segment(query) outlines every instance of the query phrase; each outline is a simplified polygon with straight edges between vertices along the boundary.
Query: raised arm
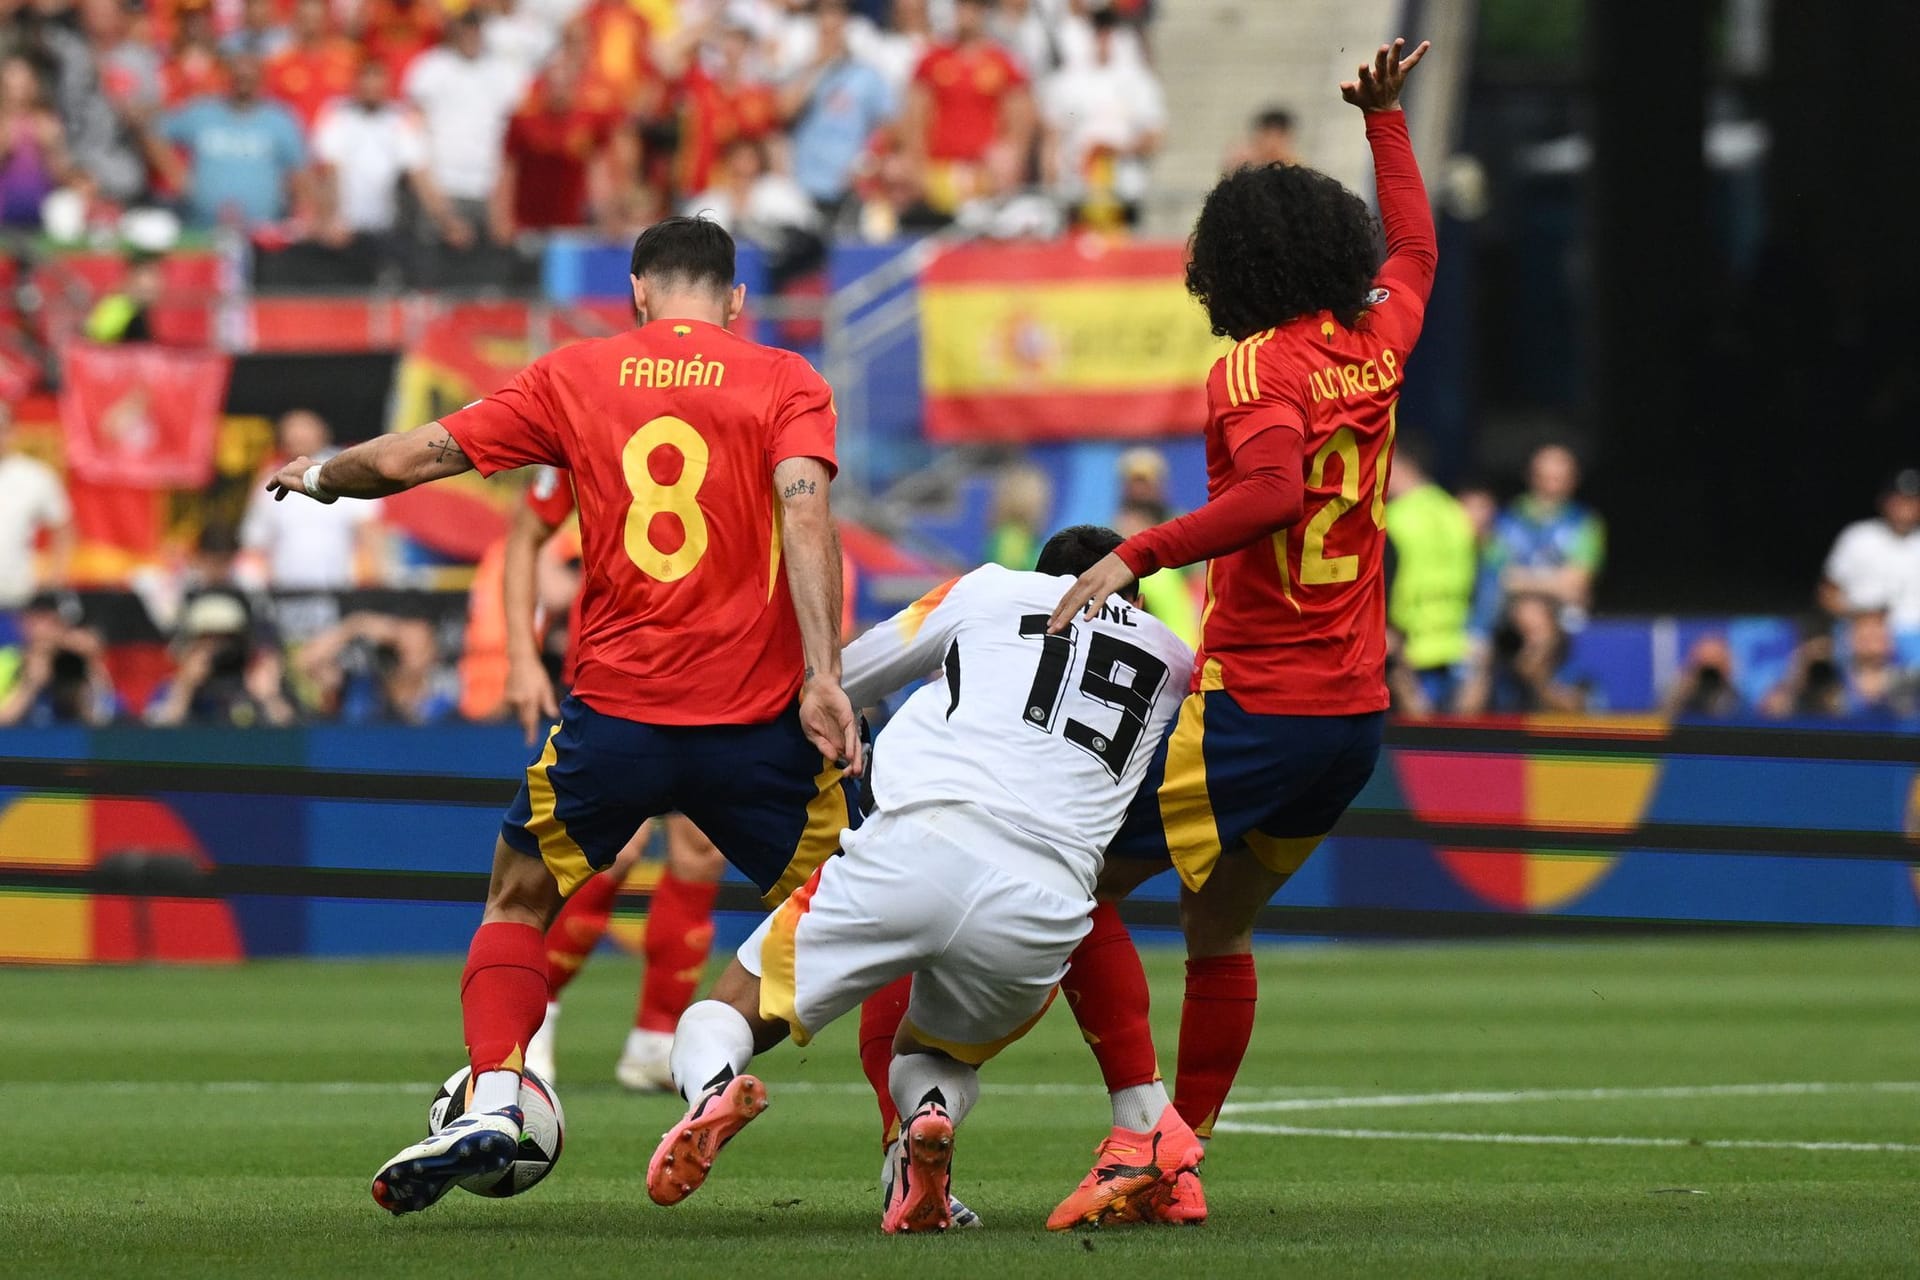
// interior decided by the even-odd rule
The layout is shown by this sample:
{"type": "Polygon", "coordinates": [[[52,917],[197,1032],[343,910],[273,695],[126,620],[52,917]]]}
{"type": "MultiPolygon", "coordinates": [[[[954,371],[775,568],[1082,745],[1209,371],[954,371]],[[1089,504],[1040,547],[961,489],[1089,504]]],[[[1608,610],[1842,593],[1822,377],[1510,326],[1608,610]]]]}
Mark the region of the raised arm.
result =
{"type": "Polygon", "coordinates": [[[1423,302],[1429,296],[1437,263],[1437,240],[1430,206],[1399,100],[1407,73],[1420,61],[1430,46],[1426,41],[1403,59],[1404,40],[1397,39],[1390,45],[1381,45],[1372,66],[1360,66],[1357,80],[1341,83],[1342,97],[1364,111],[1368,139],[1374,157],[1376,190],[1389,254],[1380,274],[1415,292],[1423,302]]]}
{"type": "Polygon", "coordinates": [[[836,761],[856,775],[863,769],[857,719],[841,684],[840,623],[842,608],[841,550],[830,502],[831,472],[824,460],[800,455],[779,461],[772,476],[781,507],[781,544],[785,570],[802,638],[805,668],[800,717],[809,738],[827,759],[836,761]]]}
{"type": "Polygon", "coordinates": [[[956,578],[939,585],[893,617],[866,632],[844,648],[843,683],[855,706],[872,706],[891,693],[921,679],[939,667],[953,641],[962,611],[959,601],[948,602],[964,579],[956,578]]]}
{"type": "Polygon", "coordinates": [[[386,496],[473,469],[473,463],[445,427],[437,421],[403,433],[385,435],[348,448],[321,464],[303,455],[290,461],[265,486],[277,502],[291,493],[302,493],[318,502],[331,503],[342,497],[369,499],[386,496]]]}

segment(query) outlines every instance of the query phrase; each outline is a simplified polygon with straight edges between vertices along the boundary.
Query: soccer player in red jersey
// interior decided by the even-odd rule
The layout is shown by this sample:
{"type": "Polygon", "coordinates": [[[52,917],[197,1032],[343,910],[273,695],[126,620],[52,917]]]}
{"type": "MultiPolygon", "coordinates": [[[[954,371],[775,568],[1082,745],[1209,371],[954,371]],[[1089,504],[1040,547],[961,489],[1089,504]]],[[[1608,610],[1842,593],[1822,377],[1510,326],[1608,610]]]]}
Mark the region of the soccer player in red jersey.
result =
{"type": "Polygon", "coordinates": [[[1186,283],[1219,333],[1237,344],[1211,370],[1206,445],[1210,502],[1198,511],[1135,535],[1073,584],[1050,621],[1056,632],[1078,611],[1158,569],[1209,561],[1207,598],[1192,690],[1107,861],[1100,896],[1117,899],[1171,862],[1182,880],[1181,917],[1189,955],[1174,1099],[1160,1083],[1147,1021],[1145,976],[1110,901],[1101,907],[1064,984],[1114,1099],[1114,1127],[1085,1182],[1055,1210],[1050,1227],[1143,1220],[1200,1221],[1206,1208],[1194,1169],[1249,1043],[1257,988],[1251,946],[1255,916],[1321,841],[1373,773],[1385,712],[1384,515],[1401,377],[1420,330],[1438,256],[1431,215],[1398,100],[1405,77],[1429,46],[1405,55],[1398,39],[1340,89],[1365,114],[1388,253],[1379,266],[1367,206],[1329,177],[1301,166],[1246,167],[1224,178],[1209,196],[1193,233],[1186,283]],[[1151,1167],[1162,1177],[1142,1192],[1139,1173],[1151,1167]]]}
{"type": "Polygon", "coordinates": [[[837,847],[841,830],[859,823],[849,778],[863,767],[857,720],[839,681],[840,560],[828,496],[835,465],[835,416],[829,387],[802,358],[739,338],[725,328],[744,305],[731,236],[703,218],[666,218],[638,236],[630,263],[639,327],[612,338],[568,345],[536,361],[500,391],[425,427],[356,445],[321,464],[296,458],[268,483],[278,498],[297,492],[319,501],[382,496],[477,468],[485,474],[539,462],[571,472],[580,509],[584,576],[578,663],[572,692],[529,767],[496,841],[487,905],[462,978],[462,1010],[473,1085],[467,1115],[393,1157],[373,1179],[374,1199],[394,1214],[427,1208],[458,1182],[506,1169],[521,1142],[519,1092],[525,1045],[543,1019],[548,977],[543,933],[566,895],[612,861],[643,820],[674,809],[686,813],[759,888],[769,906],[783,900],[837,847]]]}
{"type": "MultiPolygon", "coordinates": [[[[638,1092],[671,1092],[673,1087],[669,1058],[675,1024],[692,1000],[713,938],[712,909],[725,862],[719,852],[684,815],[667,816],[667,864],[651,892],[643,945],[644,967],[634,1024],[614,1071],[617,1081],[638,1092]]],[[[503,575],[508,664],[506,701],[534,744],[538,730],[559,715],[559,701],[541,654],[536,631],[537,552],[573,514],[575,502],[571,480],[564,472],[542,467],[509,529],[503,575]]],[[[569,896],[547,931],[548,995],[544,1021],[526,1046],[527,1068],[550,1083],[555,1081],[555,1046],[562,994],[606,934],[619,889],[646,846],[652,826],[643,824],[603,875],[594,876],[569,896]]],[[[576,592],[570,612],[560,681],[570,686],[576,670],[582,594],[576,592]]]]}

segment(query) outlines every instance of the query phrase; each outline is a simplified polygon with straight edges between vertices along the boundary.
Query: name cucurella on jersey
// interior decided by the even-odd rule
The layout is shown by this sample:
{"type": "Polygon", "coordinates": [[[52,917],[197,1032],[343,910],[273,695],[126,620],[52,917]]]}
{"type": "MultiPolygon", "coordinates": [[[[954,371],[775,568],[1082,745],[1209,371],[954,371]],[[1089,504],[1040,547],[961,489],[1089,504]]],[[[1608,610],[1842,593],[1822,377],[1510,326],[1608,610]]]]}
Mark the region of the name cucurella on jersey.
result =
{"type": "Polygon", "coordinates": [[[1316,403],[1375,394],[1397,385],[1400,380],[1395,352],[1390,348],[1383,348],[1376,359],[1342,365],[1330,365],[1308,371],[1312,401],[1316,403]]]}
{"type": "Polygon", "coordinates": [[[661,389],[721,386],[726,372],[726,365],[721,361],[706,362],[700,352],[685,359],[639,357],[626,357],[620,362],[619,386],[646,387],[650,389],[661,389]]]}

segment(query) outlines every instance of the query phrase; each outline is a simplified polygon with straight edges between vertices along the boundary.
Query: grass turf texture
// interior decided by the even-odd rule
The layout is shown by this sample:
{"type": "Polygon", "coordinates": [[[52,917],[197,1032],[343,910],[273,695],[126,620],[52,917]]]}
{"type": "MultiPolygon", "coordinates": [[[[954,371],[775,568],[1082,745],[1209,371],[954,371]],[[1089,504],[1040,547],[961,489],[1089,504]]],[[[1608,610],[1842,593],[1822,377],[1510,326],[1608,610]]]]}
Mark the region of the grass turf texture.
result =
{"type": "MultiPolygon", "coordinates": [[[[1092,1063],[1063,1009],[988,1068],[984,1098],[957,1143],[956,1189],[986,1217],[986,1230],[895,1241],[878,1235],[876,1120],[857,1071],[850,1018],[803,1052],[787,1046],[759,1062],[774,1106],[730,1148],[700,1195],[670,1211],[645,1201],[644,1162],[679,1104],[622,1095],[609,1079],[632,1000],[633,964],[603,955],[569,991],[560,1047],[569,1142],[557,1173],[526,1197],[499,1203],[457,1192],[427,1213],[393,1221],[371,1203],[365,1184],[380,1161],[419,1132],[436,1083],[458,1064],[457,963],[263,963],[230,970],[0,971],[0,1085],[10,1157],[0,1175],[0,1270],[9,1275],[217,1276],[915,1275],[1494,1275],[1913,1274],[1920,1241],[1920,1152],[1464,1143],[1234,1132],[1217,1138],[1206,1171],[1214,1219],[1206,1227],[1048,1235],[1043,1216],[1080,1175],[1108,1117],[1092,1063]]],[[[1301,1099],[1441,1092],[1920,1081],[1920,939],[1878,936],[1671,943],[1268,948],[1261,957],[1262,1015],[1235,1101],[1293,1108],[1236,1112],[1233,1122],[1352,1130],[1920,1144],[1920,1091],[1847,1089],[1808,1094],[1459,1101],[1301,1109],[1301,1099]]],[[[1181,968],[1176,953],[1149,951],[1157,1027],[1170,1072],[1181,968]]]]}

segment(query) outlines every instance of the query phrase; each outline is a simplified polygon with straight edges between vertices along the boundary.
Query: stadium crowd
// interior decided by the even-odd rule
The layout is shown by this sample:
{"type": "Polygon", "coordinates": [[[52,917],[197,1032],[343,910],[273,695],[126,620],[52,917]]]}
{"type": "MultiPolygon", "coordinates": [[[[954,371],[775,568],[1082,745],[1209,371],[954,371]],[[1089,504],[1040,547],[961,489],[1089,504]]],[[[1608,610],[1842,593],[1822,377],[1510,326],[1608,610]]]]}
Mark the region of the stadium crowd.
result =
{"type": "Polygon", "coordinates": [[[1114,227],[1135,215],[1164,126],[1164,105],[1148,58],[1151,0],[447,0],[0,0],[0,225],[74,239],[144,205],[173,210],[189,232],[229,227],[251,238],[262,283],[335,284],[397,278],[426,283],[499,282],[523,233],[589,226],[621,240],[670,210],[704,210],[795,269],[833,232],[887,239],[902,227],[936,227],[957,219],[1023,231],[1059,229],[1065,219],[1114,227]]]}

